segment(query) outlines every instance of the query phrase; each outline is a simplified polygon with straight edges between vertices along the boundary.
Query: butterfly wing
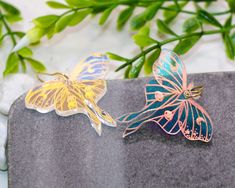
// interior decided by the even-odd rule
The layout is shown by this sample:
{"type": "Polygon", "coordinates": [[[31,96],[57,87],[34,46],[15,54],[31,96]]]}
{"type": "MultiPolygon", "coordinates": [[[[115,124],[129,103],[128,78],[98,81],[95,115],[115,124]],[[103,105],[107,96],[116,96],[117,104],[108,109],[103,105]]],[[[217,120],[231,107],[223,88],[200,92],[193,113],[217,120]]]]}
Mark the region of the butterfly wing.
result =
{"type": "Polygon", "coordinates": [[[28,92],[25,98],[25,106],[30,109],[34,109],[42,113],[46,113],[52,111],[54,108],[54,104],[56,96],[62,91],[65,87],[64,83],[60,81],[47,81],[49,82],[45,82],[41,85],[29,91],[28,92]]]}
{"type": "Polygon", "coordinates": [[[145,115],[148,111],[158,110],[158,108],[163,107],[180,94],[187,86],[187,77],[185,68],[183,63],[175,53],[169,50],[163,49],[158,60],[154,63],[153,68],[153,72],[156,80],[152,80],[147,84],[145,89],[146,103],[145,107],[140,111],[123,115],[118,120],[122,122],[129,122],[134,120],[141,115],[145,115]]]}
{"type": "Polygon", "coordinates": [[[180,126],[182,121],[183,122],[185,118],[184,103],[176,100],[171,102],[163,107],[162,107],[155,111],[154,112],[152,115],[143,119],[136,121],[126,128],[123,134],[123,138],[124,137],[131,134],[135,132],[145,124],[145,123],[150,122],[151,122],[159,126],[167,133],[173,135],[177,134],[180,130],[180,126]]]}
{"type": "Polygon", "coordinates": [[[62,89],[56,96],[54,104],[56,113],[61,116],[67,116],[72,115],[78,113],[83,113],[85,112],[85,108],[84,97],[80,91],[80,89],[76,90],[78,88],[83,86],[78,82],[74,81],[62,89]]]}
{"type": "Polygon", "coordinates": [[[79,63],[75,68],[73,72],[71,73],[70,77],[74,80],[91,80],[104,79],[104,78],[108,71],[108,68],[109,60],[106,55],[99,54],[95,54],[91,56],[90,56],[84,60],[79,63]]]}
{"type": "Polygon", "coordinates": [[[90,96],[89,98],[96,102],[97,102],[102,98],[106,91],[106,81],[103,80],[108,71],[109,60],[108,60],[107,56],[100,54],[95,54],[91,56],[90,56],[77,65],[71,75],[71,79],[81,81],[81,83],[85,86],[79,88],[82,89],[82,92],[85,93],[90,96]]]}
{"type": "Polygon", "coordinates": [[[80,90],[86,98],[90,100],[95,102],[96,103],[103,97],[106,92],[106,81],[104,80],[82,80],[80,83],[82,86],[78,88],[74,88],[76,89],[76,91],[80,90]]]}
{"type": "Polygon", "coordinates": [[[153,72],[156,79],[161,86],[166,87],[170,90],[180,92],[188,87],[187,86],[187,76],[185,67],[183,63],[179,57],[174,52],[169,50],[163,49],[158,60],[154,63],[153,68],[153,72]]]}
{"type": "Polygon", "coordinates": [[[163,49],[158,60],[154,63],[153,68],[153,72],[156,80],[152,80],[146,85],[145,92],[146,102],[145,106],[141,111],[127,114],[126,114],[117,119],[122,122],[128,122],[132,121],[136,119],[141,115],[146,115],[146,112],[157,110],[167,104],[172,100],[178,96],[187,86],[187,77],[185,68],[183,63],[175,53],[169,50],[163,49]]]}
{"type": "Polygon", "coordinates": [[[212,127],[213,125],[209,115],[208,114],[201,106],[192,99],[191,99],[184,101],[185,105],[185,109],[186,115],[185,121],[183,121],[181,126],[180,127],[181,131],[186,138],[190,140],[200,140],[205,142],[209,142],[211,140],[213,131],[212,132],[212,127]]]}
{"type": "Polygon", "coordinates": [[[144,119],[146,115],[150,112],[154,113],[154,111],[159,110],[157,109],[168,104],[174,100],[177,96],[178,94],[167,87],[160,85],[157,80],[150,80],[148,84],[146,84],[145,91],[146,104],[144,108],[141,110],[140,111],[126,114],[118,118],[118,121],[127,123],[142,117],[142,115],[144,119]]]}

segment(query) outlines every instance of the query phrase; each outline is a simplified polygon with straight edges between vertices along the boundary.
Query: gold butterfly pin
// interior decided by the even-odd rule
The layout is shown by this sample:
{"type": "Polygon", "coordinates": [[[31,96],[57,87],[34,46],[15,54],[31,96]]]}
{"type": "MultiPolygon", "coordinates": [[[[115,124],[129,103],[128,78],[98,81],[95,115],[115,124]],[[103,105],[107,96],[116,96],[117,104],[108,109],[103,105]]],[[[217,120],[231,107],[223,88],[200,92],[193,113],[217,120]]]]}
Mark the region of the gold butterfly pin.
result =
{"type": "Polygon", "coordinates": [[[60,73],[46,74],[56,76],[55,80],[45,82],[39,86],[32,89],[28,92],[25,98],[25,106],[30,109],[34,109],[41,113],[47,113],[53,110],[60,116],[67,116],[79,113],[84,113],[89,117],[91,124],[98,134],[101,135],[102,130],[101,125],[103,123],[107,125],[107,126],[116,127],[116,123],[114,119],[106,112],[99,107],[96,103],[106,94],[106,82],[107,81],[103,80],[108,70],[108,65],[109,61],[107,56],[99,54],[95,54],[90,56],[77,65],[73,71],[70,76],[60,73]]]}

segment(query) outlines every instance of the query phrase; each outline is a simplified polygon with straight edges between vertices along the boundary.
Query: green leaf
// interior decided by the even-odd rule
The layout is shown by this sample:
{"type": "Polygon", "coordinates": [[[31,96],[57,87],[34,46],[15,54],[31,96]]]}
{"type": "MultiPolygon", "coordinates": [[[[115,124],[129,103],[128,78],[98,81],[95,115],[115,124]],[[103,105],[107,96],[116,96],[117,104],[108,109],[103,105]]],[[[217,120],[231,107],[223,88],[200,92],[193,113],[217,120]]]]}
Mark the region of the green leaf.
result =
{"type": "Polygon", "coordinates": [[[166,23],[159,19],[157,19],[157,24],[158,30],[162,33],[168,34],[176,36],[178,35],[168,27],[166,23]]]}
{"type": "Polygon", "coordinates": [[[47,31],[46,35],[48,39],[51,39],[54,35],[56,33],[55,29],[55,25],[50,26],[48,29],[47,27],[47,31]]]}
{"type": "Polygon", "coordinates": [[[146,8],[145,11],[137,15],[132,18],[130,23],[131,25],[131,29],[136,30],[140,28],[145,25],[146,22],[152,19],[155,15],[158,9],[159,9],[163,2],[159,2],[155,3],[146,8]]]}
{"type": "Polygon", "coordinates": [[[84,20],[91,12],[91,9],[87,9],[85,10],[81,10],[74,13],[70,22],[69,21],[69,26],[74,26],[78,24],[84,20]]]}
{"type": "Polygon", "coordinates": [[[231,36],[232,42],[235,50],[235,31],[231,36]]]}
{"type": "Polygon", "coordinates": [[[145,10],[146,18],[147,21],[152,20],[163,3],[163,0],[162,2],[158,2],[154,3],[151,5],[145,10]]]}
{"type": "Polygon", "coordinates": [[[7,12],[9,14],[15,15],[19,15],[20,13],[19,9],[18,9],[14,6],[9,3],[2,1],[0,1],[0,7],[2,7],[6,13],[7,12]]]}
{"type": "Polygon", "coordinates": [[[22,17],[19,15],[6,15],[4,16],[7,21],[12,24],[14,23],[22,20],[22,17]]]}
{"type": "Polygon", "coordinates": [[[25,73],[27,69],[26,64],[24,61],[19,62],[21,63],[22,71],[24,73],[25,73]]]}
{"type": "Polygon", "coordinates": [[[55,1],[48,1],[46,2],[49,7],[56,9],[66,9],[71,8],[66,5],[55,1]]]}
{"type": "Polygon", "coordinates": [[[92,12],[90,12],[94,15],[96,15],[96,14],[104,12],[107,8],[107,6],[96,6],[98,7],[94,6],[96,7],[92,7],[92,12]]]}
{"type": "Polygon", "coordinates": [[[131,19],[130,23],[131,27],[132,30],[136,30],[140,28],[146,23],[146,19],[144,14],[139,14],[135,16],[131,19]]]}
{"type": "Polygon", "coordinates": [[[143,56],[139,58],[135,65],[132,65],[132,66],[129,73],[128,77],[131,78],[136,78],[138,77],[141,70],[144,64],[145,60],[145,56],[143,56]]]}
{"type": "Polygon", "coordinates": [[[134,42],[139,46],[141,47],[145,47],[153,44],[157,44],[158,43],[157,41],[153,39],[148,36],[144,35],[142,35],[136,34],[138,35],[134,35],[133,38],[134,42]]]}
{"type": "Polygon", "coordinates": [[[95,4],[96,3],[91,0],[65,0],[68,4],[69,5],[72,7],[73,7],[79,8],[86,7],[90,6],[95,5],[95,4]]]}
{"type": "Polygon", "coordinates": [[[129,78],[129,73],[132,67],[132,65],[129,65],[126,69],[124,74],[124,78],[127,79],[129,78]]]}
{"type": "Polygon", "coordinates": [[[149,25],[145,25],[147,26],[143,26],[138,32],[139,35],[142,35],[149,36],[150,32],[150,28],[149,25]]]}
{"type": "Polygon", "coordinates": [[[137,33],[138,34],[133,35],[132,37],[136,44],[141,47],[149,46],[149,45],[158,43],[159,42],[155,40],[150,37],[149,38],[150,30],[149,25],[146,25],[144,26],[140,29],[139,30],[137,33]]]}
{"type": "Polygon", "coordinates": [[[1,21],[0,24],[0,39],[2,35],[2,28],[3,26],[1,21]]]}
{"type": "Polygon", "coordinates": [[[18,51],[18,54],[22,56],[23,57],[30,57],[34,54],[33,53],[31,49],[27,47],[25,47],[21,49],[18,51]]]}
{"type": "Polygon", "coordinates": [[[194,36],[190,37],[180,41],[176,46],[174,49],[175,52],[180,55],[187,53],[199,40],[201,36],[194,36]]]}
{"type": "Polygon", "coordinates": [[[178,6],[177,4],[173,4],[166,7],[168,9],[172,9],[175,11],[169,10],[164,10],[163,15],[165,19],[166,24],[167,23],[170,23],[173,19],[177,17],[177,16],[180,12],[179,8],[181,9],[189,2],[185,1],[187,2],[178,3],[178,6]]]}
{"type": "Polygon", "coordinates": [[[36,26],[42,28],[47,28],[49,27],[56,22],[59,18],[59,16],[57,15],[45,15],[47,16],[42,16],[37,18],[33,20],[33,22],[35,25],[36,26]]]}
{"type": "Polygon", "coordinates": [[[235,51],[232,39],[227,33],[225,33],[223,38],[225,46],[226,53],[228,58],[232,60],[234,60],[235,55],[235,51]]]}
{"type": "Polygon", "coordinates": [[[205,2],[205,8],[207,8],[211,5],[213,1],[209,1],[205,2]]]}
{"type": "Polygon", "coordinates": [[[148,75],[152,73],[152,68],[154,63],[158,58],[160,56],[161,50],[162,49],[158,48],[152,52],[148,57],[146,60],[145,64],[144,65],[144,71],[146,75],[148,75]]]}
{"type": "Polygon", "coordinates": [[[46,67],[40,62],[34,59],[30,58],[26,58],[26,59],[30,64],[33,69],[37,72],[44,72],[46,69],[46,67]]]}
{"type": "Polygon", "coordinates": [[[26,35],[29,39],[31,43],[35,43],[39,41],[40,41],[41,38],[45,35],[47,31],[45,29],[37,27],[35,27],[31,29],[26,33],[26,35]]]}
{"type": "Polygon", "coordinates": [[[76,6],[82,4],[77,0],[64,0],[66,1],[68,5],[72,6],[76,6]]]}
{"type": "Polygon", "coordinates": [[[105,53],[107,54],[109,58],[113,60],[125,62],[129,60],[128,59],[120,56],[116,54],[109,52],[105,53]]]}
{"type": "Polygon", "coordinates": [[[19,58],[16,53],[11,53],[8,57],[5,69],[3,73],[3,76],[6,76],[12,73],[14,73],[18,72],[19,66],[19,58]]]}
{"type": "Polygon", "coordinates": [[[25,34],[26,33],[19,31],[17,31],[13,33],[15,35],[20,38],[22,38],[25,34]]]}
{"type": "Polygon", "coordinates": [[[133,13],[134,11],[134,7],[131,6],[121,11],[118,17],[117,22],[117,28],[118,30],[122,30],[126,23],[133,13]]]}
{"type": "Polygon", "coordinates": [[[113,10],[113,9],[117,7],[115,4],[114,6],[112,6],[105,10],[102,14],[99,21],[99,25],[103,25],[106,21],[110,15],[113,10]]]}
{"type": "Polygon", "coordinates": [[[232,24],[232,16],[229,16],[225,22],[224,27],[227,28],[231,26],[232,24]]]}
{"type": "Polygon", "coordinates": [[[70,23],[72,20],[74,16],[74,14],[71,14],[67,15],[60,17],[58,21],[56,22],[55,27],[55,31],[59,33],[60,32],[64,30],[70,23]]]}
{"type": "Polygon", "coordinates": [[[235,12],[235,1],[233,0],[227,0],[227,2],[232,12],[235,12]]]}
{"type": "Polygon", "coordinates": [[[191,33],[197,30],[200,26],[200,24],[198,20],[196,19],[198,18],[193,17],[188,19],[183,23],[183,32],[190,33],[191,33]]]}
{"type": "Polygon", "coordinates": [[[213,15],[208,12],[204,10],[198,10],[197,15],[198,19],[202,21],[203,22],[219,27],[223,27],[222,26],[216,19],[213,15]]]}

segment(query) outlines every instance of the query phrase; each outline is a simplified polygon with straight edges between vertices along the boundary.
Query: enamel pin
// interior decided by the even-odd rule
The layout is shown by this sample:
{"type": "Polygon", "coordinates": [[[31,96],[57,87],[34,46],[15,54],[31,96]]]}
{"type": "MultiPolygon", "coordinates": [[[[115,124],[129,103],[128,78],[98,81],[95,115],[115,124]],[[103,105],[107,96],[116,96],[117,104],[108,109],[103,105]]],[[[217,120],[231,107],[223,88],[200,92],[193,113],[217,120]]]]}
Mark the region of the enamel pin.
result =
{"type": "Polygon", "coordinates": [[[41,113],[47,113],[53,110],[60,116],[67,116],[79,113],[84,113],[89,117],[91,124],[98,134],[101,135],[101,124],[103,123],[107,125],[112,127],[116,127],[116,123],[110,115],[99,107],[96,103],[106,94],[106,82],[107,81],[103,80],[107,72],[108,68],[109,60],[105,55],[96,54],[89,57],[77,65],[71,75],[67,76],[61,73],[47,74],[50,75],[56,76],[55,80],[45,82],[41,85],[29,91],[28,92],[25,98],[25,106],[30,109],[34,109],[41,113]]]}
{"type": "Polygon", "coordinates": [[[131,124],[124,130],[123,137],[125,137],[135,132],[143,125],[147,122],[152,122],[162,128],[167,133],[171,135],[175,135],[181,131],[186,138],[190,140],[199,140],[205,142],[209,142],[212,137],[212,122],[207,112],[197,103],[193,100],[201,96],[203,86],[194,87],[192,83],[187,86],[187,77],[186,70],[183,63],[175,53],[169,50],[163,49],[159,58],[153,65],[153,73],[155,77],[155,80],[151,80],[145,87],[146,104],[143,109],[138,112],[131,113],[121,116],[118,121],[131,124]]]}

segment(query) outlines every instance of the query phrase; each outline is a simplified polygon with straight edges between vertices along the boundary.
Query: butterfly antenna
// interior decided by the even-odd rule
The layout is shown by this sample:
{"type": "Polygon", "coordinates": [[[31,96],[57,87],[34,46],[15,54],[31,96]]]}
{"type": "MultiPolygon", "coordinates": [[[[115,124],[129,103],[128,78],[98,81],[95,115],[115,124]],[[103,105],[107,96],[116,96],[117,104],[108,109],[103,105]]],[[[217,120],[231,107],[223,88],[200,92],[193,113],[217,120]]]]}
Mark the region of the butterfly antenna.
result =
{"type": "Polygon", "coordinates": [[[39,77],[39,75],[54,76],[58,76],[68,79],[70,78],[68,76],[64,74],[59,72],[51,73],[47,73],[37,72],[37,78],[40,82],[44,82],[44,80],[39,77]]]}
{"type": "Polygon", "coordinates": [[[36,77],[40,82],[46,82],[44,80],[40,78],[39,74],[37,72],[36,77]]]}

